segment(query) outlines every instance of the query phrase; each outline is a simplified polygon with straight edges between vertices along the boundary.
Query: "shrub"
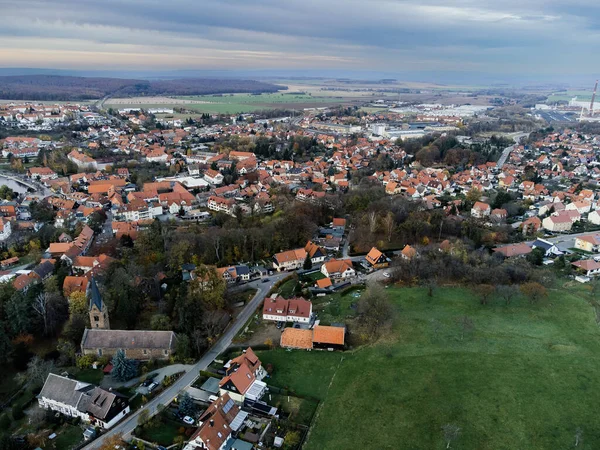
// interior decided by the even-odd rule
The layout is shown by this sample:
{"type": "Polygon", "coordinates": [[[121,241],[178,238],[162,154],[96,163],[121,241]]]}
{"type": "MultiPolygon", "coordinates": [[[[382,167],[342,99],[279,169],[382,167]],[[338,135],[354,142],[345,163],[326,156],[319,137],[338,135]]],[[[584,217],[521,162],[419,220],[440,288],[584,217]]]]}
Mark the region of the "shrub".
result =
{"type": "Polygon", "coordinates": [[[78,356],[76,363],[77,368],[81,369],[82,370],[91,367],[95,359],[93,355],[83,355],[79,357],[78,356]]]}

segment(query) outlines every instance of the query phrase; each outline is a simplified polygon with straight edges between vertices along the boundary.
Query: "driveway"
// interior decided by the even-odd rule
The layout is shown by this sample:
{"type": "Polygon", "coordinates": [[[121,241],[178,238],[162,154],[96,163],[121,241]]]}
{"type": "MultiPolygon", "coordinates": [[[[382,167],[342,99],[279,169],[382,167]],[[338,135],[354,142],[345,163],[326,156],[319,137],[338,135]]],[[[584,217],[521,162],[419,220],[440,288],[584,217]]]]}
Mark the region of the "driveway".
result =
{"type": "MultiPolygon", "coordinates": [[[[101,387],[107,389],[124,387],[128,388],[140,383],[142,379],[155,374],[156,374],[152,380],[160,383],[167,375],[172,375],[179,372],[188,372],[194,367],[193,365],[173,364],[150,372],[146,375],[135,378],[125,382],[120,382],[116,380],[111,376],[105,376],[101,383],[101,387]]],[[[139,386],[137,391],[142,394],[147,394],[147,388],[139,386]]]]}
{"type": "Polygon", "coordinates": [[[177,398],[178,394],[192,384],[202,370],[206,370],[213,361],[231,345],[233,339],[253,314],[268,292],[276,282],[286,277],[290,273],[280,273],[270,276],[270,283],[254,282],[247,284],[252,287],[257,289],[257,293],[244,309],[231,324],[221,337],[215,344],[186,374],[140,409],[133,413],[106,433],[83,448],[88,449],[98,449],[103,445],[106,439],[118,433],[122,433],[125,439],[130,439],[132,433],[138,424],[138,417],[142,409],[149,411],[151,417],[156,414],[158,405],[167,405],[177,398]]]}

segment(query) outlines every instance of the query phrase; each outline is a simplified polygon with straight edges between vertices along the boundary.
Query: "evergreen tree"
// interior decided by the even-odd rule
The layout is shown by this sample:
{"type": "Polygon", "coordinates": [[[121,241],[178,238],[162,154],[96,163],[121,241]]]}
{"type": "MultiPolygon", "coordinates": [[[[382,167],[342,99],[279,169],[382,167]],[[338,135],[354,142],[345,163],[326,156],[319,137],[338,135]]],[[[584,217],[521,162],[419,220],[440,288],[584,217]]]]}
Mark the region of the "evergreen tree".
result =
{"type": "Polygon", "coordinates": [[[307,253],[305,260],[303,264],[303,268],[304,270],[308,270],[312,269],[312,261],[309,254],[307,253]]]}
{"type": "Polygon", "coordinates": [[[124,351],[119,349],[114,356],[112,360],[113,368],[110,374],[118,381],[127,381],[133,378],[137,375],[137,366],[135,361],[126,358],[124,351]]]}
{"type": "Polygon", "coordinates": [[[188,416],[193,416],[196,410],[196,406],[189,394],[185,391],[181,396],[179,400],[179,404],[178,411],[181,415],[188,416]]]}

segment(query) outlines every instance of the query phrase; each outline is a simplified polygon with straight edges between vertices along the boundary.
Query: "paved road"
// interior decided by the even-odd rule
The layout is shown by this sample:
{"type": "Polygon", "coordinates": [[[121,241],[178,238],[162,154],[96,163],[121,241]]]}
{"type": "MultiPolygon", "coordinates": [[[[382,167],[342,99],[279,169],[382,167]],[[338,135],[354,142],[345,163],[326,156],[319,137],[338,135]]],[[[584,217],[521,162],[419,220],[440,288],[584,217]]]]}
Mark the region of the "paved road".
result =
{"type": "Polygon", "coordinates": [[[156,414],[158,405],[166,405],[173,401],[181,391],[190,386],[197,377],[200,370],[205,370],[214,361],[216,357],[227,349],[231,344],[233,339],[253,314],[268,292],[276,282],[291,274],[283,272],[270,276],[267,284],[259,280],[248,284],[247,286],[257,289],[257,293],[215,344],[187,373],[143,407],[118,424],[108,432],[83,448],[85,449],[96,449],[102,446],[107,437],[120,433],[128,439],[137,425],[139,413],[142,409],[149,410],[151,416],[156,414]]]}
{"type": "MultiPolygon", "coordinates": [[[[503,165],[504,165],[513,149],[514,149],[514,145],[509,147],[505,148],[502,154],[497,163],[497,168],[501,169],[503,165]]],[[[516,144],[519,144],[521,138],[528,136],[531,133],[526,133],[522,132],[524,133],[519,133],[513,136],[513,139],[516,144]]]]}

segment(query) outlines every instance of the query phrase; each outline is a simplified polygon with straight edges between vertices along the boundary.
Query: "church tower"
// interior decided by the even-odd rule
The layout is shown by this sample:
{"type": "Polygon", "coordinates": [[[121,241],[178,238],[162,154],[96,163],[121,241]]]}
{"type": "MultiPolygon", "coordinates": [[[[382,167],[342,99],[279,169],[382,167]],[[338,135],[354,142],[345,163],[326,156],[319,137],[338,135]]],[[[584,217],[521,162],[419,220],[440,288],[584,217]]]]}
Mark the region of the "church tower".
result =
{"type": "Polygon", "coordinates": [[[110,329],[107,306],[103,301],[95,280],[93,277],[90,284],[89,303],[89,313],[91,328],[94,329],[110,329]]]}

